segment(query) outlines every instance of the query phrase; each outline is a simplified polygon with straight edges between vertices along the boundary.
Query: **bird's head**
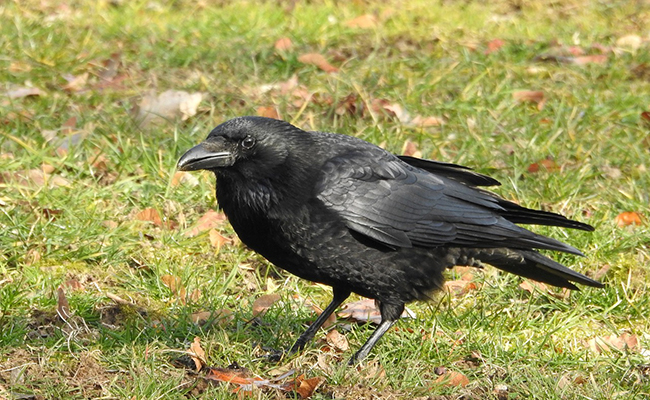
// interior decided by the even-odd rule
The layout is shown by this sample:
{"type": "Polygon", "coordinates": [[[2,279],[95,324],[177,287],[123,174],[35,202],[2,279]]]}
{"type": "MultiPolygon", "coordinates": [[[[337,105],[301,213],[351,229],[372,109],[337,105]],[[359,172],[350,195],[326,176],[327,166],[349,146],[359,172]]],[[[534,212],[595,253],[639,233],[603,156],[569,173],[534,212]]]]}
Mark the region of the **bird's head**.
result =
{"type": "Polygon", "coordinates": [[[211,131],[206,140],[187,151],[178,161],[177,168],[182,171],[209,170],[218,174],[237,173],[246,178],[258,178],[270,173],[278,166],[283,165],[290,155],[290,147],[294,137],[307,135],[294,135],[304,132],[290,124],[283,121],[259,117],[238,117],[222,123],[211,131]]]}

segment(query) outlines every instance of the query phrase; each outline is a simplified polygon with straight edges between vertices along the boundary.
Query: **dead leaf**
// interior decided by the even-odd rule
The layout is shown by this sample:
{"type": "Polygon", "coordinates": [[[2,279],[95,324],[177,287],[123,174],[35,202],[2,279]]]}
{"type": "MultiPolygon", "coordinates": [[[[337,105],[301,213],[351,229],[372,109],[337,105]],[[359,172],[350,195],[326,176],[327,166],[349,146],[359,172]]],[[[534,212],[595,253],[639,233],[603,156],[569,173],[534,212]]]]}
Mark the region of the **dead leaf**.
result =
{"type": "Polygon", "coordinates": [[[151,208],[146,208],[137,213],[134,218],[137,220],[151,222],[156,226],[161,227],[163,226],[163,221],[157,209],[151,208]]]}
{"type": "Polygon", "coordinates": [[[227,238],[218,233],[218,231],[212,228],[209,232],[209,238],[210,242],[213,247],[216,247],[217,251],[218,252],[223,245],[227,243],[232,243],[232,239],[227,238]]]}
{"type": "Polygon", "coordinates": [[[299,395],[301,399],[307,399],[311,397],[316,389],[317,389],[324,380],[324,378],[318,377],[311,378],[305,379],[300,379],[297,386],[299,386],[295,390],[298,395],[299,395]]]}
{"type": "Polygon", "coordinates": [[[540,162],[530,164],[527,170],[530,173],[534,173],[538,172],[542,170],[549,172],[557,172],[561,170],[560,166],[556,164],[554,160],[549,158],[544,159],[539,161],[540,162]]]}
{"type": "Polygon", "coordinates": [[[434,127],[441,126],[445,124],[444,118],[432,116],[427,117],[423,117],[417,114],[408,124],[410,126],[421,128],[434,127]]]}
{"type": "Polygon", "coordinates": [[[16,99],[33,96],[43,96],[45,93],[41,90],[37,88],[33,87],[13,87],[5,92],[5,96],[11,99],[16,99]]]}
{"type": "Polygon", "coordinates": [[[102,63],[102,68],[98,75],[103,82],[99,84],[103,84],[105,88],[106,83],[112,83],[116,78],[118,73],[118,69],[121,63],[121,53],[117,52],[111,54],[110,58],[106,60],[102,63]]]}
{"type": "Polygon", "coordinates": [[[291,39],[287,37],[284,37],[279,39],[275,42],[274,47],[277,50],[281,51],[285,51],[290,50],[293,46],[291,39]]]}
{"type": "Polygon", "coordinates": [[[326,337],[326,341],[330,347],[335,349],[340,352],[344,352],[349,350],[349,345],[346,337],[340,333],[335,329],[333,329],[327,333],[326,337]]]}
{"type": "Polygon", "coordinates": [[[86,289],[84,287],[79,280],[75,278],[72,278],[68,280],[62,285],[72,290],[73,291],[82,291],[86,289]]]}
{"type": "Polygon", "coordinates": [[[172,294],[176,294],[181,290],[182,286],[181,278],[173,275],[165,274],[160,278],[164,285],[168,287],[172,293],[172,294]]]}
{"type": "Polygon", "coordinates": [[[603,64],[607,62],[608,58],[608,56],[603,54],[598,54],[600,55],[593,55],[574,57],[572,61],[573,64],[580,65],[585,65],[593,63],[598,64],[603,64]]]}
{"type": "Polygon", "coordinates": [[[171,119],[175,119],[180,117],[183,121],[197,114],[198,106],[203,99],[204,94],[200,92],[190,93],[183,91],[169,90],[157,95],[153,91],[144,96],[138,105],[136,118],[139,122],[140,126],[146,126],[167,121],[171,119]]]}
{"type": "Polygon", "coordinates": [[[485,55],[490,54],[497,51],[502,47],[505,45],[505,41],[504,41],[500,39],[494,39],[490,41],[489,41],[487,45],[487,49],[484,52],[485,55]]]}
{"type": "Polygon", "coordinates": [[[259,316],[263,314],[277,302],[282,297],[278,294],[275,293],[263,295],[256,299],[253,305],[253,317],[259,316]]]}
{"type": "Polygon", "coordinates": [[[195,337],[188,351],[188,353],[192,359],[195,365],[195,369],[198,373],[207,363],[205,353],[200,344],[200,337],[195,337]]]}
{"type": "Polygon", "coordinates": [[[211,229],[220,227],[224,224],[226,220],[226,215],[222,212],[218,212],[213,210],[209,210],[201,217],[197,221],[193,228],[188,231],[184,233],[185,236],[192,237],[196,236],[202,232],[208,231],[211,229]]]}
{"type": "Polygon", "coordinates": [[[517,91],[513,93],[513,97],[515,101],[522,102],[526,102],[538,104],[537,105],[538,110],[542,110],[546,101],[544,91],[533,91],[523,90],[521,91],[517,91]]]}
{"type": "Polygon", "coordinates": [[[604,352],[608,352],[614,349],[623,350],[635,350],[638,346],[638,340],[637,336],[628,333],[624,333],[620,336],[612,335],[601,337],[595,337],[587,341],[587,347],[594,352],[598,354],[604,352]]]}
{"type": "Polygon", "coordinates": [[[257,115],[263,117],[275,119],[281,119],[277,110],[276,107],[272,106],[262,106],[257,108],[257,115]]]}
{"type": "Polygon", "coordinates": [[[643,225],[643,219],[642,215],[636,212],[622,212],[615,217],[615,221],[618,227],[621,227],[633,225],[643,225]]]}
{"type": "Polygon", "coordinates": [[[410,140],[407,139],[404,143],[402,147],[402,154],[406,156],[409,156],[418,158],[422,158],[422,152],[418,149],[417,144],[416,144],[410,140]]]}
{"type": "Polygon", "coordinates": [[[117,228],[119,225],[117,222],[109,220],[106,220],[102,222],[102,225],[107,228],[112,230],[117,228]]]}
{"type": "Polygon", "coordinates": [[[643,43],[643,39],[639,36],[634,34],[630,34],[619,38],[616,42],[616,46],[626,50],[635,51],[639,49],[643,43]]]}
{"type": "Polygon", "coordinates": [[[174,188],[180,185],[185,185],[189,187],[194,187],[199,185],[199,181],[195,174],[183,171],[176,171],[172,178],[171,184],[174,188]]]}
{"type": "Polygon", "coordinates": [[[465,387],[470,383],[469,379],[463,374],[459,372],[455,371],[449,371],[447,370],[435,380],[435,383],[440,384],[444,386],[465,387]]]}
{"type": "Polygon", "coordinates": [[[62,286],[57,287],[57,314],[64,322],[68,320],[71,316],[70,307],[67,299],[65,295],[65,292],[62,286]]]}
{"type": "Polygon", "coordinates": [[[68,82],[63,87],[64,90],[70,92],[78,92],[85,89],[89,75],[87,72],[76,76],[68,74],[64,75],[64,79],[68,82]]]}
{"type": "Polygon", "coordinates": [[[446,281],[444,285],[444,290],[457,297],[467,294],[469,292],[478,288],[476,284],[472,282],[465,280],[452,280],[450,281],[446,281]]]}
{"type": "Polygon", "coordinates": [[[338,68],[331,65],[321,54],[315,53],[307,53],[299,56],[298,61],[304,64],[314,65],[325,72],[330,73],[338,72],[338,68]]]}
{"type": "Polygon", "coordinates": [[[212,319],[216,323],[221,326],[225,325],[234,319],[233,312],[227,309],[219,309],[212,311],[204,311],[192,313],[190,317],[191,321],[195,324],[199,325],[203,325],[207,322],[212,319]]]}
{"type": "Polygon", "coordinates": [[[598,280],[599,280],[604,277],[611,267],[611,265],[609,264],[605,264],[593,275],[593,279],[598,280]]]}
{"type": "MultiPolygon", "coordinates": [[[[378,325],[381,321],[381,316],[379,311],[376,307],[374,299],[363,299],[355,302],[344,304],[341,311],[337,313],[339,317],[351,319],[360,322],[370,322],[378,325]]],[[[405,307],[405,309],[400,318],[415,318],[415,313],[411,310],[405,307]]]]}
{"type": "Polygon", "coordinates": [[[525,280],[520,283],[519,287],[525,291],[529,292],[530,293],[534,293],[536,288],[540,292],[544,293],[548,293],[549,289],[547,285],[541,282],[533,281],[529,280],[525,280]]]}
{"type": "Polygon", "coordinates": [[[353,19],[346,21],[345,25],[352,28],[369,29],[374,28],[378,26],[378,20],[374,15],[370,14],[364,14],[353,19]]]}

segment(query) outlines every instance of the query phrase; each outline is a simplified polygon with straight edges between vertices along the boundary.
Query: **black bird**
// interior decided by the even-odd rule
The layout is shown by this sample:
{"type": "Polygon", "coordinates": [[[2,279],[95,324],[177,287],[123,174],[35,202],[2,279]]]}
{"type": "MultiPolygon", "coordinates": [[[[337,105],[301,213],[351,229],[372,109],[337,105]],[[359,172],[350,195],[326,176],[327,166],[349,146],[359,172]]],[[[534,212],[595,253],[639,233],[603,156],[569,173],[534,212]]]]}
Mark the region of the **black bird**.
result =
{"type": "Polygon", "coordinates": [[[351,360],[351,364],[363,359],[382,336],[399,318],[407,302],[430,299],[432,292],[442,287],[444,270],[457,265],[480,267],[485,263],[518,275],[564,288],[577,289],[571,282],[596,287],[603,285],[540,254],[535,249],[555,250],[578,255],[584,255],[574,247],[527,230],[515,224],[539,224],[592,231],[594,227],[554,213],[524,208],[478,187],[499,185],[498,181],[459,165],[396,155],[361,139],[339,134],[304,131],[284,121],[258,117],[239,117],[223,123],[212,130],[205,141],[186,152],[178,162],[178,170],[210,170],[217,177],[216,198],[242,242],[277,266],[307,280],[333,287],[333,300],[316,320],[297,340],[289,352],[301,350],[338,306],[353,292],[377,301],[383,321],[351,360]]]}

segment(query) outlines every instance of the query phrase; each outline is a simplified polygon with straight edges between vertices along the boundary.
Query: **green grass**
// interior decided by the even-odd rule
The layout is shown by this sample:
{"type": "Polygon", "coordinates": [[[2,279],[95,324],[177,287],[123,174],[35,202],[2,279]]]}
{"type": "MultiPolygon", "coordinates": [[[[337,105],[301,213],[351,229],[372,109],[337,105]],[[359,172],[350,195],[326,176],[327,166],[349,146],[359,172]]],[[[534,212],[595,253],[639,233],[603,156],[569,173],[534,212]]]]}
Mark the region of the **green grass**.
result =
{"type": "MultiPolygon", "coordinates": [[[[0,4],[0,386],[0,397],[73,398],[233,398],[231,385],[207,385],[175,362],[198,335],[211,366],[226,367],[234,362],[265,378],[277,375],[279,367],[326,378],[312,398],[498,398],[495,388],[506,384],[508,399],[637,399],[649,397],[650,259],[648,225],[618,228],[614,217],[627,210],[649,216],[650,125],[640,115],[650,107],[648,24],[650,11],[643,2],[616,1],[460,2],[272,2],[43,2],[32,0],[0,4]],[[209,209],[216,209],[213,176],[200,172],[197,186],[172,185],[176,159],[219,123],[234,116],[254,114],[259,106],[276,106],[283,118],[305,128],[349,133],[400,152],[406,139],[416,143],[423,156],[470,166],[503,182],[495,191],[524,205],[556,211],[596,226],[594,234],[539,227],[534,230],[568,242],[586,252],[586,259],[556,254],[558,261],[589,275],[608,265],[604,289],[585,288],[565,298],[519,289],[520,278],[488,269],[475,275],[480,289],[458,297],[441,294],[432,304],[412,304],[418,319],[403,320],[382,339],[369,358],[380,363],[385,375],[345,368],[343,361],[368,338],[372,327],[339,320],[337,328],[348,337],[351,349],[343,354],[322,354],[323,331],[306,351],[278,365],[260,360],[261,347],[288,347],[314,316],[304,301],[326,306],[330,290],[289,276],[236,242],[215,250],[205,233],[192,238],[182,234],[209,209]],[[129,112],[150,89],[207,93],[194,118],[141,128],[129,112]],[[362,100],[385,99],[406,108],[411,115],[444,117],[445,125],[421,130],[375,113],[361,112],[362,100]],[[560,51],[556,44],[581,47],[589,54],[599,54],[598,46],[612,47],[604,64],[570,65],[535,61],[536,56],[560,51]],[[85,137],[61,156],[41,132],[60,129],[72,116],[85,137]],[[256,93],[255,87],[289,80],[293,75],[317,99],[302,106],[290,94],[256,93]],[[639,342],[635,349],[595,353],[584,344],[591,338],[635,334],[639,342]],[[98,89],[100,65],[119,52],[121,84],[98,89]],[[317,51],[342,70],[330,75],[298,61],[299,54],[317,51]],[[437,366],[464,373],[471,381],[465,388],[435,384],[437,366]],[[283,296],[263,317],[253,318],[252,303],[261,295],[272,291],[283,296]],[[544,90],[547,101],[542,109],[512,100],[517,90],[544,90]],[[232,310],[233,319],[197,325],[190,318],[195,311],[232,310]],[[184,303],[164,284],[164,275],[179,277],[188,294],[200,289],[199,298],[184,303]],[[178,227],[164,228],[133,218],[144,208],[154,208],[178,227]],[[45,163],[69,184],[42,183],[28,174],[45,163]],[[63,283],[73,316],[66,324],[57,315],[57,288],[63,283]],[[1,93],[15,86],[34,86],[44,91],[42,96],[10,99],[1,93]],[[351,28],[344,22],[370,12],[380,21],[374,29],[351,28]],[[65,91],[66,75],[90,74],[84,91],[65,91]],[[647,37],[636,51],[615,47],[618,38],[633,34],[647,37]],[[528,173],[528,165],[550,157],[561,169],[528,173]],[[336,112],[347,95],[356,95],[356,112],[336,112]],[[272,45],[280,37],[291,37],[293,49],[279,53],[272,45]],[[486,44],[496,38],[506,42],[500,50],[485,55],[486,44]],[[92,167],[99,154],[109,168],[92,167]],[[117,295],[130,304],[117,304],[108,296],[117,295]],[[318,365],[319,354],[329,367],[318,365]]],[[[232,239],[234,233],[226,223],[218,232],[232,239]]],[[[277,392],[253,393],[256,398],[276,398],[277,392]]]]}

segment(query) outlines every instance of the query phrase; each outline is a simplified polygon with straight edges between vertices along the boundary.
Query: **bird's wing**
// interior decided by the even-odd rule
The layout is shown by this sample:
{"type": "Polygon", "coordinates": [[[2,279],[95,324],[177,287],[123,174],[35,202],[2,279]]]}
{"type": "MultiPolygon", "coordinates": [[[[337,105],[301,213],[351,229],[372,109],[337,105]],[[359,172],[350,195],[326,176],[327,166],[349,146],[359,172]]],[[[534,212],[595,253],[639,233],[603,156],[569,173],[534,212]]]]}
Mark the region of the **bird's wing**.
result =
{"type": "Polygon", "coordinates": [[[489,192],[477,189],[470,185],[408,165],[393,155],[378,148],[371,151],[365,148],[332,158],[324,164],[321,176],[316,186],[316,197],[327,207],[342,217],[349,229],[367,236],[389,247],[435,246],[446,245],[480,247],[509,247],[527,249],[536,248],[551,249],[581,254],[578,250],[561,242],[535,234],[516,225],[499,214],[508,212],[499,202],[504,200],[489,192]]]}

